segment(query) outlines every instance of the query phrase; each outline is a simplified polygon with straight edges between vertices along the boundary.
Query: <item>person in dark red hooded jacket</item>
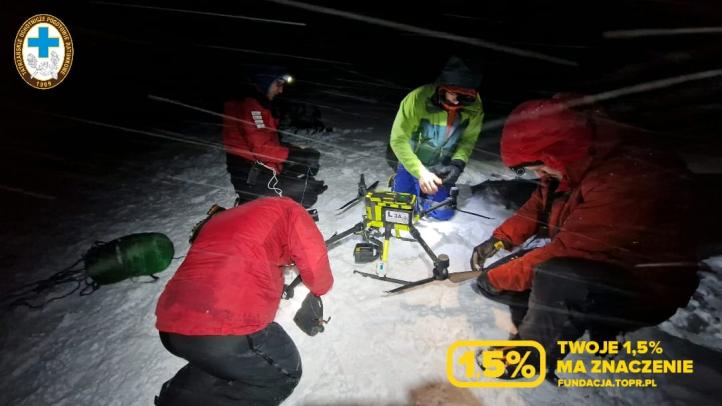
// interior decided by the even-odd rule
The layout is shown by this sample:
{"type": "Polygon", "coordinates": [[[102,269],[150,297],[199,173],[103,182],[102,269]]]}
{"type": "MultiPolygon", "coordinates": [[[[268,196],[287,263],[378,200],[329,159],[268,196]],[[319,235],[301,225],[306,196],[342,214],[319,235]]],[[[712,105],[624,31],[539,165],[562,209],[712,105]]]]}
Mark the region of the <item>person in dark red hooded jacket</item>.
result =
{"type": "Polygon", "coordinates": [[[519,328],[516,338],[537,340],[544,346],[551,366],[561,357],[557,347],[557,340],[576,340],[588,329],[593,338],[613,338],[617,333],[659,323],[673,315],[678,307],[684,307],[697,286],[694,245],[689,229],[691,225],[692,191],[690,174],[676,157],[637,143],[625,142],[633,136],[592,109],[570,108],[564,99],[526,101],[513,111],[504,126],[501,142],[501,156],[505,165],[519,172],[527,170],[536,172],[540,178],[540,186],[522,207],[494,231],[490,239],[475,247],[471,260],[472,270],[483,270],[475,287],[484,296],[510,305],[514,324],[519,328]],[[549,238],[548,244],[536,249],[519,251],[491,269],[483,269],[485,260],[499,251],[521,247],[532,238],[549,238]]]}
{"type": "Polygon", "coordinates": [[[284,67],[270,66],[260,66],[249,74],[250,87],[246,91],[247,95],[239,100],[231,100],[225,103],[223,126],[223,141],[226,154],[227,169],[231,177],[231,181],[238,196],[237,204],[252,200],[260,196],[281,195],[289,197],[308,208],[315,204],[319,195],[327,189],[324,182],[315,178],[319,170],[320,152],[312,148],[304,148],[281,141],[278,128],[279,120],[273,108],[273,101],[283,93],[285,86],[294,80],[284,67]]]}
{"type": "Polygon", "coordinates": [[[293,341],[274,320],[284,289],[283,267],[293,263],[310,292],[297,317],[322,325],[321,320],[305,316],[306,306],[320,306],[320,296],[330,291],[333,281],[324,240],[311,217],[302,206],[288,198],[267,197],[216,214],[202,226],[186,257],[161,294],[156,308],[157,326],[163,344],[170,352],[189,361],[171,380],[165,383],[156,401],[156,405],[234,405],[238,404],[277,405],[293,391],[301,376],[301,360],[293,341]]]}

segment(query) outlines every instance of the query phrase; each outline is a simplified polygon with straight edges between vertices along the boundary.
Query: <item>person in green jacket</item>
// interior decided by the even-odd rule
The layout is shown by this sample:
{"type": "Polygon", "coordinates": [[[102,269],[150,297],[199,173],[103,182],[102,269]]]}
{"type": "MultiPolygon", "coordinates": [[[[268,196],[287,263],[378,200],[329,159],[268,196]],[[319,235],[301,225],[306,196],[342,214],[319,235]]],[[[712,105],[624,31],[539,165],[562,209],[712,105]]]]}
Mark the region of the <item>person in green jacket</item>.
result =
{"type": "MultiPolygon", "coordinates": [[[[481,130],[483,115],[483,109],[481,100],[476,89],[480,83],[480,75],[475,73],[459,57],[451,57],[435,83],[424,85],[412,91],[402,100],[391,131],[390,146],[399,161],[392,189],[396,192],[417,194],[422,209],[427,208],[435,202],[442,201],[449,196],[449,188],[454,186],[465,167],[473,150],[481,130]]],[[[450,208],[442,208],[433,211],[430,216],[442,220],[449,220],[455,212],[450,208]]]]}

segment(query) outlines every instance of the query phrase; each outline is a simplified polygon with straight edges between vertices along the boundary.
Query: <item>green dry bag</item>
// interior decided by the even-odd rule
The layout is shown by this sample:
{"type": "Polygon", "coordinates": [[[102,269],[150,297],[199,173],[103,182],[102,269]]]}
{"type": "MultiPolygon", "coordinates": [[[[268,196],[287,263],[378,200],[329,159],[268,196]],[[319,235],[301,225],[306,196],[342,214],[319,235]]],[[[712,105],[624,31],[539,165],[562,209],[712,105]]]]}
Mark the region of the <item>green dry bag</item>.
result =
{"type": "Polygon", "coordinates": [[[174,253],[173,242],[163,233],[138,233],[125,236],[106,243],[99,243],[92,247],[84,256],[86,275],[100,285],[112,284],[132,277],[143,276],[151,276],[166,269],[173,259],[174,253]]]}

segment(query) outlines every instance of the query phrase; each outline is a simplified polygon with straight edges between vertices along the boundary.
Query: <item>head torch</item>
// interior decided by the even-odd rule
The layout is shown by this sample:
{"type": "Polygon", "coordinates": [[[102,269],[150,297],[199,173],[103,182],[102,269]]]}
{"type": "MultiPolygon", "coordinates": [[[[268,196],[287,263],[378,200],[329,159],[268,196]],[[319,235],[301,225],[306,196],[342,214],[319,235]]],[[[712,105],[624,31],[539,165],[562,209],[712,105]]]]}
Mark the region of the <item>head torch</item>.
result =
{"type": "Polygon", "coordinates": [[[282,78],[279,78],[285,82],[283,83],[289,84],[293,83],[294,79],[295,80],[290,74],[286,74],[280,77],[282,78]]]}

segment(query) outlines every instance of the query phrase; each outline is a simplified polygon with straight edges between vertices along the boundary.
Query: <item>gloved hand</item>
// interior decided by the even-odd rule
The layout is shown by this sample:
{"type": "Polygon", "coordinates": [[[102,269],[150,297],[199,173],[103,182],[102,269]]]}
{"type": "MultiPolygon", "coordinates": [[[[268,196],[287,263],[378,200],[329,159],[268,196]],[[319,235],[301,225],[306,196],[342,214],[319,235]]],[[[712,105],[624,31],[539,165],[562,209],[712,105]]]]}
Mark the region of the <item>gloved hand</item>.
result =
{"type": "Polygon", "coordinates": [[[438,186],[443,184],[441,179],[436,175],[430,171],[426,168],[422,166],[420,176],[418,180],[421,192],[428,195],[434,195],[438,190],[438,186]]]}
{"type": "Polygon", "coordinates": [[[482,273],[477,279],[476,283],[476,287],[479,291],[479,293],[487,297],[492,296],[498,295],[502,293],[502,291],[494,287],[490,281],[488,277],[488,271],[482,273]]]}
{"type": "Polygon", "coordinates": [[[300,309],[299,309],[294,317],[294,321],[303,332],[310,336],[314,336],[319,333],[324,331],[324,325],[327,321],[323,321],[323,304],[321,298],[309,292],[304,300],[300,309]]]}
{"type": "Polygon", "coordinates": [[[443,184],[449,186],[454,186],[459,177],[463,171],[465,167],[465,162],[460,160],[453,160],[447,165],[441,164],[432,166],[429,170],[442,179],[443,184]]]}
{"type": "Polygon", "coordinates": [[[501,240],[493,237],[476,246],[473,251],[470,261],[471,269],[473,271],[478,271],[483,269],[484,264],[487,259],[497,253],[500,249],[504,249],[507,245],[501,240]]]}

